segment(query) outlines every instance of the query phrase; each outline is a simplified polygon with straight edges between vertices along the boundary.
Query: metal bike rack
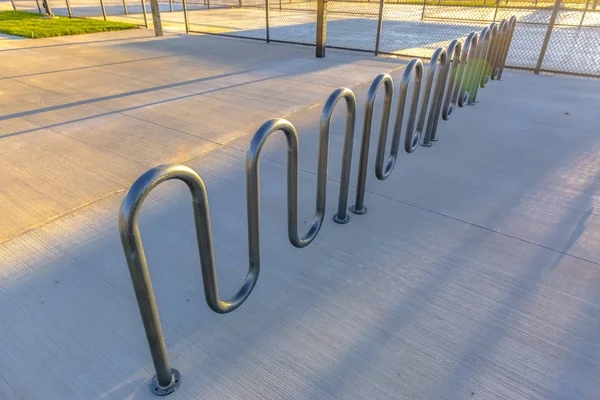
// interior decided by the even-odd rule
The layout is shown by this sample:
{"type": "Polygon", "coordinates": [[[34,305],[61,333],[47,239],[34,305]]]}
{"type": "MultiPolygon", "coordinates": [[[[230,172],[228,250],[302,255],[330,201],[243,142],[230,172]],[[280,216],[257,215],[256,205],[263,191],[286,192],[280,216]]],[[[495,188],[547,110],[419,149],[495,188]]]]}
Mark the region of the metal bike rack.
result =
{"type": "MultiPolygon", "coordinates": [[[[346,120],[337,213],[333,217],[334,222],[342,224],[348,222],[347,208],[356,116],[356,97],[350,89],[340,87],[330,95],[323,108],[320,120],[315,214],[310,229],[302,238],[298,231],[298,215],[299,141],[297,131],[289,121],[282,119],[273,119],[266,122],[256,131],[248,149],[246,159],[246,173],[249,267],[244,283],[233,297],[224,301],[219,298],[211,230],[207,192],[201,177],[192,169],[183,165],[169,164],[154,168],[141,175],[133,184],[122,202],[119,217],[119,230],[124,251],[156,373],[149,387],[154,394],[166,395],[176,390],[181,382],[181,374],[170,365],[147,263],[138,225],[138,213],[145,199],[154,188],[165,181],[175,179],[183,181],[191,192],[198,247],[206,302],[214,312],[222,314],[231,312],[240,307],[249,296],[257,283],[260,269],[260,154],[265,143],[274,132],[282,131],[287,141],[287,181],[288,239],[293,246],[300,248],[308,246],[318,235],[325,217],[331,122],[335,108],[343,98],[346,103],[346,120]]],[[[414,152],[419,145],[428,147],[435,140],[439,119],[449,120],[457,107],[475,103],[479,88],[485,88],[489,80],[500,80],[516,24],[515,16],[486,27],[478,34],[470,33],[462,44],[459,40],[452,40],[447,48],[439,48],[434,51],[426,71],[421,60],[413,59],[407,64],[399,88],[398,101],[390,152],[386,152],[387,139],[394,87],[392,77],[385,73],[377,76],[369,88],[365,105],[356,196],[355,204],[349,210],[356,214],[364,214],[367,210],[364,204],[371,133],[375,101],[379,88],[384,87],[384,101],[378,143],[375,171],[379,180],[387,179],[395,167],[402,135],[405,113],[409,108],[403,147],[408,154],[414,152]],[[412,83],[412,95],[409,106],[406,99],[412,83]]]]}
{"type": "MultiPolygon", "coordinates": [[[[168,356],[147,263],[138,225],[138,214],[144,200],[153,189],[164,181],[175,179],[183,181],[188,187],[191,193],[196,231],[206,302],[213,311],[222,314],[234,311],[247,299],[257,282],[260,266],[260,251],[258,218],[248,218],[249,258],[249,269],[243,285],[233,297],[225,301],[219,298],[213,249],[207,193],[201,177],[192,169],[182,165],[168,164],[151,169],[139,177],[130,188],[122,203],[119,216],[119,229],[123,247],[156,372],[149,389],[156,395],[166,395],[176,390],[181,382],[180,372],[170,366],[168,356]]],[[[250,194],[247,201],[250,206],[250,194]]]]}

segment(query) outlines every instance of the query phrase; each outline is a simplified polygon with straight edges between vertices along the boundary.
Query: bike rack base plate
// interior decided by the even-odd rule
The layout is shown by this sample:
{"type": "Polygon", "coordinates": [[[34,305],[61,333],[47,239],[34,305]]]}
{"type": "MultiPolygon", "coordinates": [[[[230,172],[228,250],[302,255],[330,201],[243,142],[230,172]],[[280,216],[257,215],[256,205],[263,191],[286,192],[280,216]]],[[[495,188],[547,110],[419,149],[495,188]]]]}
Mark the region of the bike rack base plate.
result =
{"type": "Polygon", "coordinates": [[[366,214],[367,210],[367,207],[364,207],[360,209],[356,209],[354,205],[350,207],[350,211],[355,214],[360,215],[366,214]]]}
{"type": "Polygon", "coordinates": [[[180,372],[172,367],[172,371],[173,377],[172,382],[166,386],[160,386],[156,374],[153,378],[150,384],[150,389],[153,394],[160,396],[164,396],[169,394],[175,391],[179,386],[181,382],[180,372]]]}

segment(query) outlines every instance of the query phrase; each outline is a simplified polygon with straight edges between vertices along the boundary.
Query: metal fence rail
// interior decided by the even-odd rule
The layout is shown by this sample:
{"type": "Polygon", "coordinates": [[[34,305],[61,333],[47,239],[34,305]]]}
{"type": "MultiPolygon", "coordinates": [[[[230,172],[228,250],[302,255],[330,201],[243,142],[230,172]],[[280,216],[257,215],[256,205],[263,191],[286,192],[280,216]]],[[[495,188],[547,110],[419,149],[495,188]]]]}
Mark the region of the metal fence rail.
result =
{"type": "MultiPolygon", "coordinates": [[[[150,390],[157,395],[166,395],[176,390],[181,382],[181,374],[170,366],[169,360],[138,224],[138,214],[145,199],[152,190],[164,181],[175,179],[183,181],[191,191],[198,247],[206,302],[213,311],[223,314],[234,311],[249,297],[257,282],[260,270],[260,156],[262,148],[272,134],[279,131],[285,135],[287,143],[287,232],[290,243],[297,248],[307,247],[315,240],[323,225],[325,215],[331,120],[336,106],[343,98],[346,103],[346,121],[337,212],[332,219],[337,223],[344,224],[348,222],[347,207],[356,115],[356,97],[350,89],[340,87],[330,95],[323,108],[319,128],[316,209],[313,221],[307,233],[301,238],[298,229],[298,211],[299,139],[295,127],[287,120],[275,119],[265,122],[255,133],[248,148],[246,160],[246,184],[248,231],[249,269],[243,285],[231,299],[223,301],[219,298],[211,230],[207,192],[201,177],[189,167],[174,164],[159,166],[148,171],[135,181],[123,200],[119,216],[119,232],[156,372],[150,384],[150,390]]],[[[478,88],[484,88],[490,79],[500,79],[506,54],[510,46],[512,24],[503,20],[499,26],[495,23],[483,29],[478,36],[471,32],[464,47],[458,39],[453,40],[447,48],[437,48],[427,69],[425,86],[420,86],[426,71],[421,60],[413,59],[407,65],[401,81],[390,154],[386,157],[386,144],[394,87],[392,77],[385,73],[377,76],[371,85],[366,99],[355,204],[349,209],[356,214],[365,214],[364,198],[366,185],[371,128],[376,96],[381,86],[385,90],[375,169],[377,178],[383,180],[389,177],[395,165],[403,130],[403,122],[409,89],[412,83],[412,96],[410,101],[407,126],[404,132],[406,152],[413,153],[419,145],[427,147],[436,139],[437,123],[441,115],[444,120],[449,119],[455,107],[474,103],[478,88]]]]}

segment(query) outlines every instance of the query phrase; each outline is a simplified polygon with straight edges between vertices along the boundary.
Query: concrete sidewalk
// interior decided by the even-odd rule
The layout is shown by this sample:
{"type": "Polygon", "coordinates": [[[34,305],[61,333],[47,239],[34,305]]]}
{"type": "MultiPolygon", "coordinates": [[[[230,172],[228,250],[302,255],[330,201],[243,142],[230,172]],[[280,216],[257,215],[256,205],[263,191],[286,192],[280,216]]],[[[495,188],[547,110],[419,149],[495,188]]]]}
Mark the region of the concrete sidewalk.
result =
{"type": "MultiPolygon", "coordinates": [[[[600,83],[590,80],[506,72],[502,82],[492,82],[479,93],[479,104],[458,110],[449,122],[440,122],[436,146],[400,156],[392,177],[380,183],[372,174],[377,135],[373,133],[366,203],[370,211],[341,226],[330,221],[336,206],[343,133],[342,103],[332,126],[326,221],[316,240],[306,249],[294,249],[287,240],[285,141],[277,134],[264,147],[261,165],[262,255],[261,276],[254,292],[240,310],[220,316],[207,309],[204,298],[189,193],[181,182],[164,183],[149,196],[140,214],[140,225],[172,366],[182,371],[182,386],[168,399],[594,399],[599,391],[600,359],[600,264],[597,184],[599,173],[600,83]]],[[[185,159],[205,180],[209,196],[220,292],[225,299],[237,289],[247,268],[244,154],[255,127],[281,109],[300,132],[300,230],[308,229],[314,209],[317,132],[321,106],[304,107],[300,102],[324,101],[333,86],[352,86],[359,101],[359,117],[368,85],[357,83],[398,64],[385,60],[330,53],[332,65],[300,74],[275,80],[297,91],[255,81],[208,104],[186,103],[190,111],[163,102],[138,115],[139,96],[182,96],[202,90],[176,87],[120,97],[116,86],[135,73],[122,64],[100,68],[106,87],[81,84],[83,93],[34,92],[54,107],[88,98],[91,114],[116,109],[117,120],[106,116],[75,120],[71,107],[30,114],[16,105],[0,129],[56,117],[59,125],[1,138],[0,162],[13,164],[3,170],[2,211],[5,216],[35,204],[24,195],[34,197],[45,208],[43,192],[57,210],[71,196],[80,201],[89,192],[106,194],[28,232],[17,234],[0,245],[0,366],[3,372],[0,399],[156,399],[147,386],[154,372],[117,231],[117,214],[124,192],[123,188],[151,163],[185,159]],[[82,154],[73,144],[57,146],[60,138],[107,151],[82,154]],[[218,131],[217,117],[228,101],[232,108],[221,119],[231,130],[218,131]],[[32,134],[43,135],[16,145],[3,144],[32,134]],[[28,149],[40,151],[18,164],[28,149]],[[233,132],[238,114],[246,123],[233,132]],[[107,171],[115,181],[99,182],[107,171]],[[178,139],[183,145],[181,157],[175,150],[178,139]],[[6,205],[6,195],[14,195],[14,204],[6,205]],[[72,130],[62,131],[61,117],[72,130]],[[202,119],[195,109],[209,110],[202,119]],[[92,101],[115,93],[115,98],[92,101]]],[[[216,50],[202,62],[179,55],[157,72],[167,84],[181,82],[181,73],[200,63],[205,69],[260,62],[262,55],[274,54],[264,71],[272,74],[312,65],[310,56],[286,59],[285,54],[306,49],[262,44],[260,50],[248,51],[249,62],[216,50]],[[169,81],[169,67],[179,73],[169,81]]],[[[72,48],[71,59],[82,69],[115,42],[75,45],[69,39],[54,42],[60,48],[72,48]]],[[[158,55],[147,48],[162,45],[161,52],[175,52],[177,41],[135,38],[146,59],[158,55]]],[[[85,81],[76,71],[63,73],[66,86],[75,87],[85,81]]],[[[356,136],[351,183],[355,183],[360,138],[356,136]]],[[[125,93],[154,87],[141,85],[120,89],[125,93]]],[[[142,56],[128,47],[121,57],[142,56]]],[[[263,78],[260,71],[250,73],[253,79],[263,78]]],[[[193,36],[183,47],[196,46],[193,36]]],[[[396,83],[402,70],[393,73],[396,83]]]]}
{"type": "Polygon", "coordinates": [[[266,119],[283,116],[324,101],[331,91],[340,86],[353,86],[371,79],[378,73],[401,67],[401,61],[331,52],[326,59],[315,59],[311,48],[277,45],[207,36],[195,37],[172,34],[156,40],[146,29],[101,34],[23,41],[0,47],[3,58],[0,89],[4,94],[0,99],[2,110],[0,131],[3,174],[0,183],[3,187],[0,211],[4,217],[0,223],[0,242],[71,211],[127,188],[140,173],[155,165],[167,162],[182,162],[223,145],[240,136],[251,133],[266,119]]]}

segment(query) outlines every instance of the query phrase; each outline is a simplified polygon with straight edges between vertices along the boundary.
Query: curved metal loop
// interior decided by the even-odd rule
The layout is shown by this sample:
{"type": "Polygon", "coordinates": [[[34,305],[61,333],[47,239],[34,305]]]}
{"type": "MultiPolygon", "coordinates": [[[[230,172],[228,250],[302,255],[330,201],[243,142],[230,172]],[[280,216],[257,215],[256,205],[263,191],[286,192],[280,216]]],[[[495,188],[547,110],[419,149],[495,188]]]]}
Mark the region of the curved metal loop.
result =
{"type": "Polygon", "coordinates": [[[462,82],[462,73],[460,73],[462,61],[462,44],[457,38],[456,40],[451,41],[447,49],[448,61],[449,66],[446,69],[446,80],[449,72],[450,79],[447,84],[444,97],[444,101],[442,114],[442,118],[446,121],[450,119],[452,114],[456,108],[458,103],[458,98],[462,82]]]}
{"type": "Polygon", "coordinates": [[[512,39],[516,25],[517,19],[515,15],[513,15],[508,20],[506,36],[503,42],[503,49],[501,55],[499,64],[500,66],[497,75],[497,80],[501,80],[504,68],[505,68],[506,61],[512,40],[512,39]]]}
{"type": "Polygon", "coordinates": [[[427,116],[427,123],[424,134],[422,138],[421,145],[425,147],[431,147],[431,138],[435,138],[435,130],[437,127],[436,119],[439,119],[439,108],[441,105],[445,83],[443,78],[444,72],[447,67],[448,58],[446,49],[442,48],[438,48],[434,52],[430,60],[428,70],[424,96],[421,107],[421,112],[417,129],[422,128],[427,116]],[[435,79],[436,83],[432,100],[430,101],[431,88],[435,79]]]}
{"type": "Polygon", "coordinates": [[[470,86],[468,104],[470,105],[475,104],[482,77],[485,67],[491,36],[489,27],[485,27],[479,34],[477,49],[472,78],[468,85],[470,86]]]}
{"type": "Polygon", "coordinates": [[[410,109],[408,117],[405,139],[405,147],[412,149],[418,145],[422,130],[416,131],[416,119],[418,108],[418,104],[424,68],[421,60],[415,58],[408,63],[405,69],[400,83],[396,115],[390,153],[386,160],[387,129],[381,131],[379,136],[376,163],[376,175],[379,180],[385,180],[391,173],[395,165],[402,133],[407,96],[411,81],[414,81],[413,85],[410,109]]]}
{"type": "MultiPolygon", "coordinates": [[[[246,157],[247,201],[249,225],[257,228],[251,233],[249,229],[249,234],[255,237],[259,236],[258,226],[260,207],[260,174],[259,167],[260,153],[262,148],[271,134],[277,131],[282,131],[286,137],[288,149],[287,153],[288,237],[291,244],[298,248],[306,247],[315,239],[321,229],[325,214],[327,174],[329,143],[329,127],[333,109],[338,101],[342,98],[346,99],[349,112],[347,117],[346,134],[342,167],[342,180],[340,188],[340,201],[335,219],[340,223],[346,223],[349,219],[345,212],[347,203],[352,152],[356,101],[353,92],[344,88],[335,91],[330,97],[324,109],[322,117],[319,144],[319,157],[315,216],[308,232],[300,239],[298,231],[298,184],[299,162],[298,137],[296,129],[290,122],[284,119],[273,119],[266,122],[257,130],[250,144],[246,157]]],[[[258,249],[259,243],[250,237],[248,241],[258,249]]]]}
{"type": "MultiPolygon", "coordinates": [[[[203,182],[199,175],[189,167],[175,164],[166,164],[151,169],[139,177],[130,188],[122,203],[119,216],[119,230],[124,251],[157,375],[155,378],[158,384],[154,391],[171,393],[178,385],[180,380],[173,378],[177,371],[170,368],[167,352],[146,259],[138,225],[138,214],[144,200],[153,189],[164,181],[175,179],[183,181],[191,191],[194,216],[206,302],[212,310],[218,313],[228,313],[238,308],[248,297],[256,284],[259,273],[259,247],[250,245],[249,269],[243,285],[233,297],[224,301],[219,298],[214,258],[207,193],[203,182]]],[[[249,219],[249,239],[253,230],[258,230],[249,219]]]]}
{"type": "Polygon", "coordinates": [[[472,32],[467,37],[464,44],[461,57],[461,63],[459,73],[462,77],[458,99],[458,106],[462,108],[466,103],[467,105],[470,95],[471,83],[476,65],[476,55],[477,51],[478,37],[476,33],[472,32]]]}
{"type": "Polygon", "coordinates": [[[485,88],[490,80],[493,69],[495,59],[498,45],[498,24],[492,23],[490,26],[489,31],[490,37],[488,45],[488,50],[485,59],[484,59],[482,75],[479,83],[481,88],[485,88]]]}
{"type": "Polygon", "coordinates": [[[381,86],[384,85],[384,103],[382,113],[380,129],[380,135],[387,135],[393,95],[394,92],[393,81],[390,75],[386,73],[382,73],[375,78],[369,88],[365,105],[363,128],[357,184],[356,199],[355,204],[349,209],[356,214],[363,214],[367,211],[364,205],[364,198],[366,186],[368,159],[374,107],[377,94],[381,86]]]}
{"type": "Polygon", "coordinates": [[[491,65],[492,69],[490,75],[491,80],[496,80],[500,67],[501,60],[508,31],[508,21],[504,18],[498,25],[497,39],[496,40],[497,42],[495,47],[494,58],[491,65]]]}

